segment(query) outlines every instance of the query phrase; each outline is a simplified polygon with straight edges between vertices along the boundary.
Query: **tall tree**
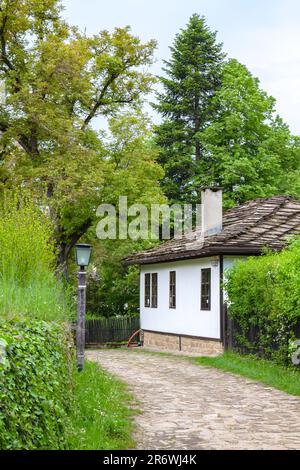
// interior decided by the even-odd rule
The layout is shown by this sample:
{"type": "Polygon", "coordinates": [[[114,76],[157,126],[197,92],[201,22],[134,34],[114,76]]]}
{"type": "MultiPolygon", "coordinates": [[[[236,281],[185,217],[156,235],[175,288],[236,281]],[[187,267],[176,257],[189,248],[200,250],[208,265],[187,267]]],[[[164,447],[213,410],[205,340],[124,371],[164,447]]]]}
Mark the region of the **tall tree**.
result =
{"type": "Polygon", "coordinates": [[[171,201],[186,201],[190,202],[194,188],[194,180],[198,167],[203,155],[203,147],[200,137],[201,133],[210,123],[214,117],[216,110],[213,106],[213,98],[221,83],[222,64],[224,57],[221,44],[216,42],[216,32],[212,32],[206,24],[204,17],[194,14],[190,19],[186,28],[181,30],[177,36],[171,49],[171,57],[169,61],[165,61],[164,71],[166,76],[161,78],[162,92],[157,94],[157,102],[154,106],[163,117],[163,121],[156,129],[156,140],[160,150],[159,160],[165,169],[164,187],[167,195],[171,201]]]}
{"type": "Polygon", "coordinates": [[[34,188],[37,198],[45,190],[47,199],[45,203],[55,224],[57,241],[60,248],[60,263],[65,265],[72,246],[77,242],[93,223],[94,208],[101,202],[104,189],[107,184],[107,167],[110,163],[98,133],[91,127],[92,121],[99,116],[112,116],[122,107],[140,107],[142,96],[150,90],[154,80],[143,68],[151,63],[155,42],[151,41],[145,44],[131,34],[129,28],[118,28],[111,33],[104,31],[92,37],[88,37],[66,23],[61,16],[62,3],[58,0],[0,0],[0,80],[5,88],[5,98],[0,100],[0,130],[1,134],[0,153],[1,162],[0,177],[2,186],[26,185],[34,188]]]}
{"type": "MultiPolygon", "coordinates": [[[[157,150],[152,141],[152,130],[149,120],[139,112],[134,115],[133,113],[123,113],[109,120],[109,138],[105,140],[106,157],[109,161],[106,177],[109,183],[105,188],[106,193],[103,199],[114,204],[118,209],[118,199],[119,195],[127,196],[128,205],[139,203],[147,207],[150,223],[150,204],[166,203],[166,199],[158,185],[163,176],[162,168],[156,163],[157,150]]],[[[137,310],[139,293],[139,270],[133,267],[128,270],[121,261],[133,251],[138,251],[153,246],[154,241],[141,239],[112,240],[108,239],[94,241],[95,228],[92,230],[90,240],[93,245],[93,268],[89,281],[88,309],[95,314],[110,316],[132,312],[137,310]]]]}
{"type": "Polygon", "coordinates": [[[277,194],[288,194],[300,197],[300,138],[292,135],[287,125],[275,113],[275,99],[262,90],[258,79],[252,76],[248,69],[236,60],[230,60],[224,65],[222,77],[222,86],[216,93],[213,99],[213,105],[217,111],[213,122],[203,131],[199,133],[198,137],[203,143],[204,151],[198,178],[199,184],[217,184],[223,186],[226,206],[230,206],[258,197],[266,197],[277,194]]]}

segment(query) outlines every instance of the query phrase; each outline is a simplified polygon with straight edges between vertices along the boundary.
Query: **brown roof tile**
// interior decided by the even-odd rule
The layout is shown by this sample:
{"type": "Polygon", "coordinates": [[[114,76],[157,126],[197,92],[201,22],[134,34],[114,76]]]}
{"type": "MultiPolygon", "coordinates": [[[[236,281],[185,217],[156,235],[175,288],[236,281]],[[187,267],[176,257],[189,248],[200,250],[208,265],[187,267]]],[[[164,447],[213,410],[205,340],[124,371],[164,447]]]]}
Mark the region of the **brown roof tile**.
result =
{"type": "MultiPolygon", "coordinates": [[[[300,202],[287,196],[275,196],[273,197],[253,200],[225,212],[223,216],[223,230],[218,234],[206,237],[204,241],[199,238],[190,238],[186,236],[179,240],[171,239],[151,249],[134,254],[125,260],[125,264],[147,264],[180,259],[187,259],[220,254],[260,254],[262,249],[266,247],[280,251],[291,235],[300,234],[300,202]]],[[[194,235],[201,234],[200,229],[193,231],[194,235]]]]}

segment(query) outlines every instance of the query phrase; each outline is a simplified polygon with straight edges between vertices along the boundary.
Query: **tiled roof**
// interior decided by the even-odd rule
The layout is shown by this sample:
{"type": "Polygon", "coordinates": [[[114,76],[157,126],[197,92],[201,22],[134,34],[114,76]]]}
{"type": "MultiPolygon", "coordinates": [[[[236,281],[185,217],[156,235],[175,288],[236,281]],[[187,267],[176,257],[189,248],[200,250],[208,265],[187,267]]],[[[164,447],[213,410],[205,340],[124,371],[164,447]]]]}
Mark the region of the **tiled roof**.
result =
{"type": "MultiPolygon", "coordinates": [[[[300,201],[287,196],[275,196],[268,198],[262,198],[247,202],[225,212],[223,216],[223,229],[218,234],[206,237],[203,241],[200,237],[189,238],[186,236],[181,239],[171,239],[151,249],[134,254],[125,260],[126,264],[148,264],[172,260],[187,259],[220,254],[260,254],[264,246],[276,250],[280,250],[291,236],[300,233],[300,201]]],[[[196,235],[201,233],[199,229],[193,232],[196,235]]]]}

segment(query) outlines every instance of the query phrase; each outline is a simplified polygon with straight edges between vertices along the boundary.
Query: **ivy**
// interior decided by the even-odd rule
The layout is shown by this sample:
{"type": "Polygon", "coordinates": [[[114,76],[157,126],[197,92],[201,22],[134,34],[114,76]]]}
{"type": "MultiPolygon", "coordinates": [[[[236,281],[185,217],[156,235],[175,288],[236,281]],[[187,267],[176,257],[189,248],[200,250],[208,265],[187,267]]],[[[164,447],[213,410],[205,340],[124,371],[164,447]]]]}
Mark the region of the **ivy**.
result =
{"type": "Polygon", "coordinates": [[[23,321],[19,323],[7,322],[0,322],[0,449],[67,449],[67,437],[69,425],[68,415],[72,404],[72,373],[73,359],[70,338],[62,324],[40,321],[23,321]]]}

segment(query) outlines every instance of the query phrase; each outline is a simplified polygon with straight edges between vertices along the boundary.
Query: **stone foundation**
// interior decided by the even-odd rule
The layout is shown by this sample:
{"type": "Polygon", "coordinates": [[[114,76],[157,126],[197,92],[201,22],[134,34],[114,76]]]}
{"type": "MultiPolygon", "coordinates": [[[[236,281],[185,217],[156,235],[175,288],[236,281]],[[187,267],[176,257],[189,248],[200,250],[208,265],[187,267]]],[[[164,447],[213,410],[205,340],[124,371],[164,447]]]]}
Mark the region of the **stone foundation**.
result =
{"type": "Polygon", "coordinates": [[[196,354],[208,356],[215,356],[223,353],[224,349],[221,341],[210,339],[180,335],[173,334],[144,331],[144,347],[165,351],[175,351],[190,354],[196,354]]]}

